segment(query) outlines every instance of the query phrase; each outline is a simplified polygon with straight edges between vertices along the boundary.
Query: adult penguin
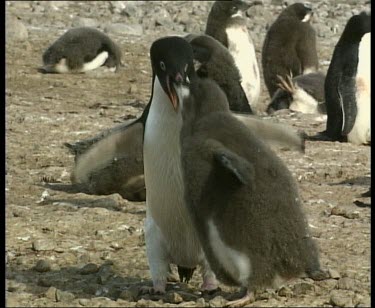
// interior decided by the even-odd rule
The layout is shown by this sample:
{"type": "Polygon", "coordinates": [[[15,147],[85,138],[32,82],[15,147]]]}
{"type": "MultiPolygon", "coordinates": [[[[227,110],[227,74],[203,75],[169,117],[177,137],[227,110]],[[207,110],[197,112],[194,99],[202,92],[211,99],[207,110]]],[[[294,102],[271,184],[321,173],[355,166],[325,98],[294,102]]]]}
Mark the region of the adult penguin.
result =
{"type": "Polygon", "coordinates": [[[260,1],[254,1],[251,3],[247,3],[241,0],[234,0],[230,1],[215,1],[210,11],[207,21],[205,34],[212,36],[224,45],[229,51],[232,56],[241,76],[241,85],[245,92],[249,103],[254,112],[258,103],[260,92],[260,76],[258,64],[256,56],[254,44],[248,31],[246,21],[243,14],[250,6],[263,3],[260,1]]]}
{"type": "Polygon", "coordinates": [[[320,136],[323,140],[340,141],[347,141],[356,144],[366,144],[371,143],[371,131],[370,127],[371,121],[371,65],[371,13],[363,12],[359,14],[352,16],[348,21],[338,42],[335,47],[325,81],[325,97],[327,112],[327,124],[326,129],[320,136]]]}

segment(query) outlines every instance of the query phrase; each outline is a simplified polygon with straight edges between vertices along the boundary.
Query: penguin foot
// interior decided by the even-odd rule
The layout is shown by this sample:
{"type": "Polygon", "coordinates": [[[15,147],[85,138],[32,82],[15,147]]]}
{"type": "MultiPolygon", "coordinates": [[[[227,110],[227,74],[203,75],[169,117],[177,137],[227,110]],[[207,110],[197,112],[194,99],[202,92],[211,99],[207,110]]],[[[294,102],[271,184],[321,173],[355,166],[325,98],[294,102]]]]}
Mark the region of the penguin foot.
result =
{"type": "Polygon", "coordinates": [[[255,297],[254,292],[250,292],[248,291],[245,296],[237,300],[230,301],[225,304],[225,307],[242,307],[255,301],[255,297]]]}
{"type": "Polygon", "coordinates": [[[319,269],[320,270],[316,270],[310,271],[306,273],[308,277],[316,281],[318,281],[325,280],[330,278],[330,276],[329,272],[325,270],[319,269]]]}
{"type": "Polygon", "coordinates": [[[150,295],[159,294],[165,294],[166,292],[166,281],[164,280],[157,280],[159,281],[154,282],[152,287],[148,286],[142,286],[140,289],[140,293],[143,294],[152,294],[150,295]]]}
{"type": "Polygon", "coordinates": [[[201,286],[201,291],[204,292],[211,292],[216,291],[219,287],[218,288],[218,283],[215,277],[211,276],[206,276],[203,278],[203,282],[201,286]]]}

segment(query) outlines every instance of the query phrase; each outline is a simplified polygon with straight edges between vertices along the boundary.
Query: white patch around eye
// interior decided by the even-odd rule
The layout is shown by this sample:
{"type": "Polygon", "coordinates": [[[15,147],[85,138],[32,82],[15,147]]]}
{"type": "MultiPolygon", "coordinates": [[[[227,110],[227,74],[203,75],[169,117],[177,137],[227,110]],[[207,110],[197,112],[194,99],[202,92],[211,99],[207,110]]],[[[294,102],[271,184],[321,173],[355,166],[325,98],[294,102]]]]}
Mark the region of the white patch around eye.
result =
{"type": "Polygon", "coordinates": [[[312,13],[307,13],[309,14],[306,14],[304,18],[303,17],[302,22],[308,22],[310,19],[312,15],[312,13]]]}

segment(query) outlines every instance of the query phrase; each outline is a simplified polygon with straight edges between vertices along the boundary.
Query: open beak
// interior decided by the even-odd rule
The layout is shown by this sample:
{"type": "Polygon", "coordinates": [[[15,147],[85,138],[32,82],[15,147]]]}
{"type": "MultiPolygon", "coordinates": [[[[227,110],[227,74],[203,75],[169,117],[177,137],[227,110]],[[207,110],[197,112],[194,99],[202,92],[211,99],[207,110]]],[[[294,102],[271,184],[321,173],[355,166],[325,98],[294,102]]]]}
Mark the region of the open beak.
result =
{"type": "Polygon", "coordinates": [[[168,74],[166,78],[167,90],[167,94],[170,100],[175,111],[177,111],[177,110],[179,103],[179,99],[175,89],[174,84],[176,85],[180,85],[183,81],[182,75],[179,73],[177,73],[173,81],[169,75],[168,74]]]}

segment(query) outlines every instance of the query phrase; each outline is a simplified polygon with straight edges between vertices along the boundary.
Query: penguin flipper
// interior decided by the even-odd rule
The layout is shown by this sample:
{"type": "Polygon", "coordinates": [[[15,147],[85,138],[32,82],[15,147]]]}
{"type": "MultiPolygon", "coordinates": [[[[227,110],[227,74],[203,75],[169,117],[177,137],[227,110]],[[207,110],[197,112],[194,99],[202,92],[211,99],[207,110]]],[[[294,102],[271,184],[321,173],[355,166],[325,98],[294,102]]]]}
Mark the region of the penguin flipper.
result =
{"type": "Polygon", "coordinates": [[[356,97],[354,89],[356,88],[355,79],[354,77],[348,76],[343,75],[340,82],[339,87],[340,99],[343,116],[342,135],[348,135],[354,126],[357,114],[356,97]]]}
{"type": "Polygon", "coordinates": [[[218,164],[218,166],[224,169],[232,174],[240,183],[244,185],[251,184],[254,180],[255,173],[254,168],[251,163],[246,160],[240,156],[226,148],[220,148],[215,150],[213,154],[214,158],[218,164]]]}

